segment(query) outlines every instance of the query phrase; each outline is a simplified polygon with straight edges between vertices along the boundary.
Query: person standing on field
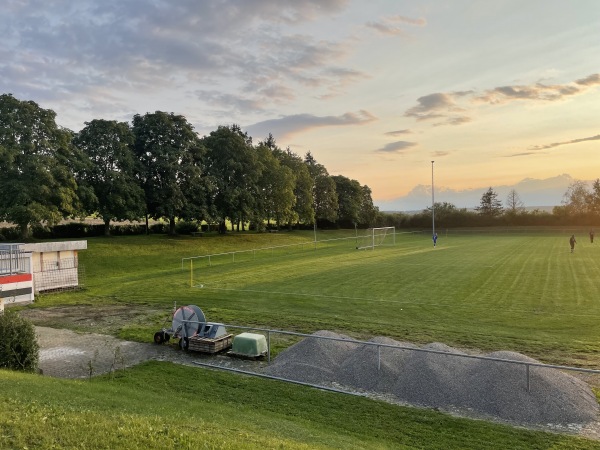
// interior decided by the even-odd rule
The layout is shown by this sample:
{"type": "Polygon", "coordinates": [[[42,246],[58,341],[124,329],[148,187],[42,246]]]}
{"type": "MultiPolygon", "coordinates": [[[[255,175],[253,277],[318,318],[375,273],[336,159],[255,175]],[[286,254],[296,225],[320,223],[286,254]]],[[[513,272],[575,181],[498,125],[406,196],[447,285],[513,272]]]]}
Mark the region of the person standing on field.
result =
{"type": "Polygon", "coordinates": [[[594,237],[594,231],[592,230],[591,229],[589,234],[590,238],[590,242],[593,243],[594,237]]]}
{"type": "Polygon", "coordinates": [[[571,252],[572,253],[574,252],[574,248],[576,243],[576,240],[574,234],[570,237],[569,244],[570,242],[571,252]]]}
{"type": "Polygon", "coordinates": [[[433,246],[436,247],[437,240],[438,236],[437,233],[434,233],[432,237],[433,242],[433,246]]]}

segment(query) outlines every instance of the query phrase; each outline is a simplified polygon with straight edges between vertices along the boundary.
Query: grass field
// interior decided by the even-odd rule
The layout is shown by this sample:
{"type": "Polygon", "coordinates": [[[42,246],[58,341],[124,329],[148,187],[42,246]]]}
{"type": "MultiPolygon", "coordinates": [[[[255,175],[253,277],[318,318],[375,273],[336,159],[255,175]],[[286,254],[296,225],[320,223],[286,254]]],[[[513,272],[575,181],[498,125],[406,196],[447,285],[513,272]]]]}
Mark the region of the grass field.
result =
{"type": "MultiPolygon", "coordinates": [[[[569,253],[567,233],[512,234],[501,233],[441,235],[435,250],[427,234],[397,234],[396,245],[357,251],[353,239],[328,240],[351,236],[353,232],[320,232],[316,251],[311,244],[313,233],[206,235],[202,238],[151,236],[88,239],[88,250],[79,253],[86,272],[85,290],[40,296],[30,308],[85,307],[85,311],[127,305],[137,312],[148,310],[148,315],[133,315],[119,330],[120,336],[150,341],[156,328],[170,313],[174,303],[200,305],[210,321],[310,332],[325,328],[364,339],[379,335],[420,343],[440,341],[450,345],[485,350],[512,349],[548,362],[596,368],[600,366],[598,286],[600,248],[581,240],[573,254],[569,253]],[[275,246],[279,250],[240,253],[211,258],[211,267],[195,259],[192,272],[182,258],[275,246]],[[279,246],[306,243],[295,247],[279,246]]],[[[0,384],[12,387],[0,390],[0,448],[351,448],[600,449],[598,441],[455,418],[433,411],[409,408],[272,381],[152,361],[119,374],[115,378],[101,377],[88,382],[60,380],[0,371],[0,384]]],[[[95,331],[94,326],[70,325],[78,330],[95,331]]]]}
{"type": "Polygon", "coordinates": [[[148,362],[118,375],[115,379],[100,377],[89,382],[57,379],[0,371],[0,383],[11,389],[0,389],[0,448],[13,449],[234,449],[393,449],[406,448],[451,449],[599,449],[598,442],[570,436],[519,429],[486,422],[454,418],[438,412],[397,406],[364,398],[340,395],[285,383],[156,362],[148,362]]]}
{"type": "Polygon", "coordinates": [[[174,304],[198,304],[210,321],[307,332],[326,329],[364,338],[380,335],[420,343],[438,341],[455,346],[485,350],[511,349],[553,363],[600,368],[600,245],[580,241],[574,254],[569,253],[567,234],[457,234],[441,237],[435,250],[426,234],[397,234],[395,245],[379,247],[374,250],[356,250],[354,239],[331,239],[352,236],[353,231],[320,233],[317,249],[310,243],[313,234],[299,232],[255,235],[231,234],[224,237],[213,235],[201,238],[169,238],[162,236],[89,239],[89,249],[79,254],[86,271],[86,287],[84,291],[42,296],[34,307],[62,304],[132,304],[164,309],[165,313],[145,328],[143,323],[133,323],[122,330],[122,336],[149,339],[159,319],[166,317],[174,304]],[[181,258],[275,246],[276,250],[230,254],[211,258],[211,268],[206,258],[193,260],[193,274],[188,261],[181,262],[181,258]]]}

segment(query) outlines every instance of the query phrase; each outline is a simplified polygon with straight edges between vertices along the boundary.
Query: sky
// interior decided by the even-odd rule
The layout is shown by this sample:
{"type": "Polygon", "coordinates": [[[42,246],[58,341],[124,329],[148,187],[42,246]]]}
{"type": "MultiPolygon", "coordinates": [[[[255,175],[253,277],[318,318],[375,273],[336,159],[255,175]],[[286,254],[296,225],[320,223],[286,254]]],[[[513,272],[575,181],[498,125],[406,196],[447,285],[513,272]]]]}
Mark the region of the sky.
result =
{"type": "Polygon", "coordinates": [[[20,100],[31,100],[57,113],[56,123],[77,132],[94,118],[130,122],[134,114],[163,111],[184,115],[202,137],[222,125],[237,124],[258,142],[272,134],[278,145],[303,157],[308,151],[333,175],[343,175],[371,188],[374,203],[384,210],[422,209],[430,205],[433,180],[435,201],[448,201],[460,207],[477,206],[477,199],[491,186],[501,194],[514,187],[526,205],[560,205],[561,195],[573,180],[594,180],[600,177],[600,0],[499,0],[492,2],[481,0],[204,0],[2,0],[0,23],[0,93],[11,93],[20,100]]]}

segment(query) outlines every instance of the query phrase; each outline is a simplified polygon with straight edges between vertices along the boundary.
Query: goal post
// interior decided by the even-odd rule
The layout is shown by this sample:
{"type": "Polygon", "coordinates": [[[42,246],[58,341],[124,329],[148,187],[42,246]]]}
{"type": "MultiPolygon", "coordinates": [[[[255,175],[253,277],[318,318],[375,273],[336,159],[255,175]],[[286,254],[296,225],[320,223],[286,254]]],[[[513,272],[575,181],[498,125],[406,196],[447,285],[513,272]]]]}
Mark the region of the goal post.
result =
{"type": "Polygon", "coordinates": [[[391,245],[395,244],[395,227],[379,227],[377,228],[372,228],[368,229],[366,233],[363,237],[358,240],[356,249],[369,249],[373,250],[375,247],[385,245],[391,245]]]}

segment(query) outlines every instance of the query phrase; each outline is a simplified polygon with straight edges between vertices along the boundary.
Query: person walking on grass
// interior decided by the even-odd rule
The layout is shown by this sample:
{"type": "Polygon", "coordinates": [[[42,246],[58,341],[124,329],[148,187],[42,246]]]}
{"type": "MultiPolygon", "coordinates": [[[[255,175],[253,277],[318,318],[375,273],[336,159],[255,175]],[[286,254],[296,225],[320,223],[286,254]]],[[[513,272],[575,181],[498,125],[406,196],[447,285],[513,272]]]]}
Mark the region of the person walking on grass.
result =
{"type": "Polygon", "coordinates": [[[576,240],[574,234],[570,237],[569,241],[571,250],[571,253],[573,253],[575,248],[576,240]]]}
{"type": "Polygon", "coordinates": [[[432,237],[433,243],[433,247],[436,247],[437,240],[438,236],[437,233],[434,233],[432,237]]]}
{"type": "Polygon", "coordinates": [[[590,242],[593,243],[594,237],[594,231],[592,230],[591,229],[589,234],[590,240],[590,242]]]}

